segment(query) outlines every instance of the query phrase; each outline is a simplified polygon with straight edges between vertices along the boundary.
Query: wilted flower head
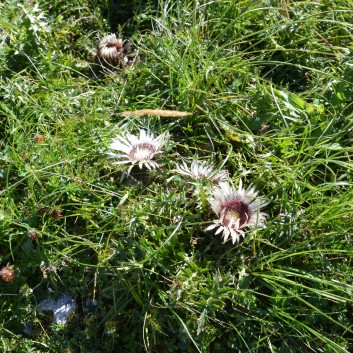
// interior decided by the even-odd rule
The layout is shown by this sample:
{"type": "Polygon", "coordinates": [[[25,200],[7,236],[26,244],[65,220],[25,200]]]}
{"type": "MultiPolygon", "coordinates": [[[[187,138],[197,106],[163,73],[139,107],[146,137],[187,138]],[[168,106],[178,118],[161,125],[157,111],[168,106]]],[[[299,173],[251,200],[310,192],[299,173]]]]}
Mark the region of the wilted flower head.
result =
{"type": "Polygon", "coordinates": [[[132,170],[133,165],[138,164],[141,169],[144,164],[149,169],[157,168],[158,164],[152,160],[156,154],[161,153],[161,149],[165,143],[166,134],[162,134],[155,138],[148,130],[147,132],[141,128],[139,137],[128,133],[125,136],[117,135],[109,147],[113,150],[124,152],[121,154],[109,153],[110,156],[114,158],[124,158],[126,160],[114,162],[116,164],[121,164],[132,163],[132,166],[130,167],[128,172],[132,170]]]}
{"type": "Polygon", "coordinates": [[[213,191],[213,197],[209,201],[213,210],[216,214],[218,218],[214,223],[205,230],[211,230],[218,227],[216,234],[223,232],[224,240],[225,241],[231,236],[233,244],[240,241],[240,236],[245,236],[243,228],[247,227],[252,228],[265,227],[264,222],[267,215],[259,210],[268,204],[256,196],[259,192],[250,186],[246,189],[243,189],[241,180],[237,190],[232,187],[227,183],[222,183],[218,189],[213,191]]]}
{"type": "Polygon", "coordinates": [[[115,34],[111,34],[102,38],[98,46],[97,51],[97,59],[100,64],[106,64],[114,66],[119,66],[123,67],[126,61],[128,60],[124,52],[124,42],[122,38],[117,38],[115,34]]]}
{"type": "Polygon", "coordinates": [[[200,180],[205,179],[210,182],[216,184],[227,181],[229,176],[227,171],[221,170],[223,171],[216,171],[209,165],[207,165],[207,162],[200,162],[193,160],[189,168],[185,162],[183,162],[183,165],[179,165],[176,170],[179,173],[187,176],[192,178],[200,180]]]}
{"type": "Polygon", "coordinates": [[[4,282],[12,282],[14,279],[15,271],[14,273],[13,266],[9,266],[7,267],[3,267],[0,271],[0,276],[4,282]]]}

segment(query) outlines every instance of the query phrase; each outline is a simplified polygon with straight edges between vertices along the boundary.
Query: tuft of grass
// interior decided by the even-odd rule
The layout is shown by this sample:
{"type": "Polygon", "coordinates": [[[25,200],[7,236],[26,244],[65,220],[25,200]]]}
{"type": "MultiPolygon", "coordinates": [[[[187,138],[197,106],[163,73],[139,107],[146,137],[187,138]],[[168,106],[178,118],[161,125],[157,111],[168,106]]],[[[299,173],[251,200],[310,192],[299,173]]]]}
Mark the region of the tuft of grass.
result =
{"type": "Polygon", "coordinates": [[[210,352],[349,352],[353,343],[352,291],[353,169],[352,1],[189,1],[96,1],[78,0],[73,3],[41,1],[23,2],[8,0],[0,8],[0,120],[0,267],[13,266],[16,278],[10,283],[0,282],[0,347],[3,352],[210,352]],[[248,230],[240,244],[224,243],[221,236],[204,230],[216,218],[209,202],[210,194],[207,180],[191,180],[175,172],[179,164],[194,159],[204,161],[229,172],[231,182],[254,186],[268,203],[264,210],[268,215],[265,229],[248,230]],[[167,132],[170,138],[158,160],[160,169],[150,171],[136,167],[128,174],[129,165],[114,165],[108,155],[110,142],[118,134],[138,134],[140,129],[149,129],[155,136],[167,132]],[[109,32],[130,38],[140,58],[136,65],[124,71],[98,74],[91,56],[100,38],[109,32]],[[37,313],[38,305],[47,298],[56,298],[63,293],[73,296],[78,307],[65,325],[54,325],[51,313],[37,313]],[[176,118],[153,116],[124,116],[120,112],[140,109],[164,109],[193,112],[191,116],[176,118]]]}

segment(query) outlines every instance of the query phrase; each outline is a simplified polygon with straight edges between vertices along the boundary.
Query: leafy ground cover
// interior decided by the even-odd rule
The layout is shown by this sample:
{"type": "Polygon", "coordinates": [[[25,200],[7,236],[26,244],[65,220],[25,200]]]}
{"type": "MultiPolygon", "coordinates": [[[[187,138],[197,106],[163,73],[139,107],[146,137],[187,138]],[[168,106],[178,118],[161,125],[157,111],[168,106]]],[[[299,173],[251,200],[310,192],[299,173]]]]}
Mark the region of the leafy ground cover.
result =
{"type": "Polygon", "coordinates": [[[0,282],[0,347],[3,352],[321,352],[350,352],[353,344],[352,283],[353,185],[353,110],[352,1],[225,1],[117,1],[6,1],[0,5],[0,93],[0,268],[14,270],[0,282]],[[247,228],[238,243],[213,230],[206,230],[217,217],[212,202],[217,185],[210,185],[210,178],[196,179],[179,172],[184,163],[189,166],[193,159],[226,173],[236,190],[240,182],[258,191],[255,202],[262,202],[266,227],[247,228]],[[139,135],[141,128],[166,140],[155,159],[159,167],[151,170],[127,164],[113,164],[110,146],[116,136],[139,135]],[[139,59],[135,66],[121,71],[99,69],[93,53],[101,38],[111,32],[130,39],[139,59]],[[66,324],[54,324],[50,314],[36,310],[43,300],[57,298],[63,294],[75,298],[76,308],[66,324]],[[172,117],[124,115],[120,112],[149,108],[192,112],[192,116],[172,117]]]}

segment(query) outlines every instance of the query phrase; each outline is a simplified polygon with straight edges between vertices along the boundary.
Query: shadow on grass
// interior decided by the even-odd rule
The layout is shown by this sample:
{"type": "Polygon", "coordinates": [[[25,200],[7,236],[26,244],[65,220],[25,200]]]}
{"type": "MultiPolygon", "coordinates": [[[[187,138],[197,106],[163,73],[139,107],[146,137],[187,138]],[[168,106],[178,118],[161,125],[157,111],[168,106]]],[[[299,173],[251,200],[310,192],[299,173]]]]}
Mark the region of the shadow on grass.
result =
{"type": "Polygon", "coordinates": [[[102,16],[107,19],[112,33],[116,33],[122,30],[125,36],[131,36],[138,31],[151,28],[151,22],[148,14],[155,13],[158,7],[158,1],[154,0],[149,0],[145,1],[141,0],[122,0],[124,1],[116,0],[109,0],[101,6],[102,16]]]}

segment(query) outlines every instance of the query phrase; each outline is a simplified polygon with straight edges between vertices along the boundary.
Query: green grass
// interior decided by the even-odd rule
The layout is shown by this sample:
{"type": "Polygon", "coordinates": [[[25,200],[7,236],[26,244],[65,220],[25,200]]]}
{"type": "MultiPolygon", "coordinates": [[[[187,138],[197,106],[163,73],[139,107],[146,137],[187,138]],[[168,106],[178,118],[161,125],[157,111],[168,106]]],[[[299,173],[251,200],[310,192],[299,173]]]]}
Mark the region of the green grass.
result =
{"type": "Polygon", "coordinates": [[[277,352],[351,352],[353,343],[353,250],[352,245],[353,223],[353,110],[352,1],[227,1],[102,1],[94,0],[22,2],[7,0],[0,7],[0,266],[14,265],[15,279],[10,283],[0,282],[0,352],[81,352],[94,353],[117,352],[277,352]],[[245,187],[253,184],[268,204],[263,210],[268,215],[265,229],[249,230],[241,244],[224,243],[221,236],[204,230],[216,218],[208,202],[204,184],[195,185],[174,170],[182,160],[193,158],[210,161],[218,168],[227,170],[236,186],[241,178],[245,187]],[[127,176],[128,165],[115,166],[107,154],[112,137],[127,131],[137,134],[142,127],[156,135],[169,132],[169,141],[159,159],[160,169],[149,171],[135,167],[127,176]],[[91,59],[100,37],[113,32],[131,37],[140,59],[136,66],[121,73],[99,73],[91,59]],[[42,300],[63,293],[73,295],[78,308],[65,326],[53,324],[50,317],[36,313],[36,308],[42,300]],[[187,118],[124,117],[119,112],[144,108],[181,110],[194,113],[187,118]],[[30,240],[28,230],[36,230],[38,240],[30,240]],[[31,335],[23,332],[28,322],[33,322],[31,335]]]}

